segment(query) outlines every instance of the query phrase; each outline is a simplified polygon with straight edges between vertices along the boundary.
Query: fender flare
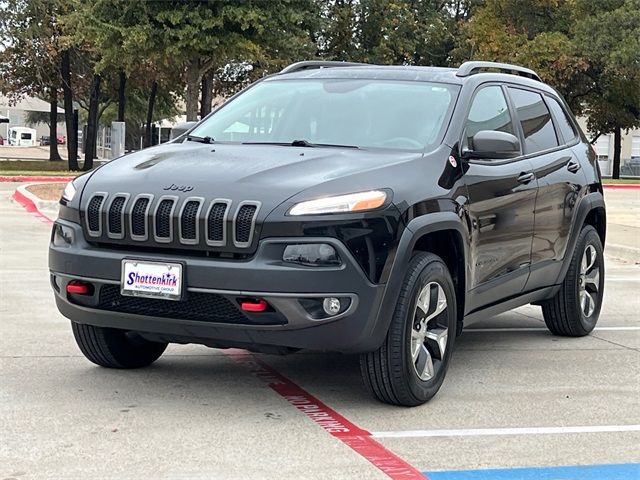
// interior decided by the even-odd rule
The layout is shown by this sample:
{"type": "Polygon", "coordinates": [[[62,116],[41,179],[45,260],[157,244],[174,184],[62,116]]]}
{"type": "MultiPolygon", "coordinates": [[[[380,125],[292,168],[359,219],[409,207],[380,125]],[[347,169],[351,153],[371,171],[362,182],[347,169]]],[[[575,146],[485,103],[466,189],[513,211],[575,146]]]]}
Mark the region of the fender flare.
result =
{"type": "MultiPolygon", "coordinates": [[[[575,217],[572,221],[572,227],[560,272],[554,284],[561,284],[564,280],[569,268],[577,242],[580,233],[587,217],[590,212],[597,208],[605,208],[604,196],[599,192],[591,192],[584,196],[580,202],[577,208],[575,217]]],[[[606,215],[605,217],[605,229],[606,227],[606,215]]],[[[603,240],[603,249],[604,247],[604,238],[603,240]]]]}
{"type": "MultiPolygon", "coordinates": [[[[377,349],[382,344],[387,333],[408,265],[411,259],[412,253],[418,239],[427,234],[447,230],[455,230],[461,235],[464,254],[464,264],[466,269],[468,256],[469,234],[462,219],[455,212],[436,212],[417,217],[410,221],[403,233],[397,246],[393,263],[386,284],[380,305],[376,313],[378,321],[372,322],[374,326],[370,334],[373,343],[377,349]]],[[[465,281],[468,282],[468,275],[465,275],[465,281]]],[[[463,290],[467,291],[466,284],[463,290]]]]}

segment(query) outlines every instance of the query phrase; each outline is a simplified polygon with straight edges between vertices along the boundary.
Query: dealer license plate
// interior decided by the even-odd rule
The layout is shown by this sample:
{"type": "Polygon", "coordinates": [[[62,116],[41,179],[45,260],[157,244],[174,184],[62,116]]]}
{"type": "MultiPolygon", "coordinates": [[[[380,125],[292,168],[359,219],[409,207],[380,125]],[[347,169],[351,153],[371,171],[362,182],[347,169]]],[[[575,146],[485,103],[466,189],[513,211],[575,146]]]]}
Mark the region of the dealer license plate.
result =
{"type": "Polygon", "coordinates": [[[130,296],[145,297],[178,301],[182,299],[183,269],[183,265],[179,263],[157,262],[140,261],[132,259],[123,259],[122,264],[121,294],[130,296]]]}

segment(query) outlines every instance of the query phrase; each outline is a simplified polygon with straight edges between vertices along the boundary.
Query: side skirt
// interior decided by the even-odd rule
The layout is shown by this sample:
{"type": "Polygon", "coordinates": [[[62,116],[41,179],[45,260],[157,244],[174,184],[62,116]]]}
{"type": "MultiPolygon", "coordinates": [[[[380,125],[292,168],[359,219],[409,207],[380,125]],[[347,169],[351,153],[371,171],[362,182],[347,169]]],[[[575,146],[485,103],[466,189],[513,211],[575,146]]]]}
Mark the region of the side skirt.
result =
{"type": "Polygon", "coordinates": [[[464,326],[466,327],[473,323],[505,312],[527,304],[539,302],[546,300],[553,297],[561,285],[554,285],[525,293],[508,299],[504,301],[492,304],[473,311],[468,314],[464,318],[464,326]]]}

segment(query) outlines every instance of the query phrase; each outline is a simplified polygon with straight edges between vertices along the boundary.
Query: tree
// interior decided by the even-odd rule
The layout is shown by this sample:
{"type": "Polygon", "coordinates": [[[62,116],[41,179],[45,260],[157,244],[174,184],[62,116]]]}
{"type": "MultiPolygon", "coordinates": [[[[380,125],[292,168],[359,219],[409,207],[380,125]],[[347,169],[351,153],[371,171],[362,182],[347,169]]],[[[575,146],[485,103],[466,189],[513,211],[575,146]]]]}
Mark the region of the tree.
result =
{"type": "Polygon", "coordinates": [[[264,75],[293,60],[301,59],[314,54],[315,50],[307,25],[312,24],[318,17],[314,15],[315,3],[311,0],[273,0],[268,2],[223,0],[212,2],[203,2],[196,0],[153,2],[152,29],[162,33],[160,40],[168,56],[181,61],[186,87],[185,97],[187,120],[196,120],[199,112],[198,104],[203,77],[210,71],[220,72],[227,64],[246,62],[252,66],[250,71],[257,75],[264,75]]]}
{"type": "Polygon", "coordinates": [[[584,100],[588,129],[597,135],[614,133],[614,152],[612,177],[618,179],[620,174],[621,144],[622,130],[640,126],[640,2],[636,0],[608,0],[604,2],[588,2],[581,0],[578,6],[579,13],[575,28],[575,42],[579,54],[586,58],[589,66],[585,73],[589,87],[589,93],[584,100]]]}
{"type": "MultiPolygon", "coordinates": [[[[2,24],[2,41],[6,48],[0,52],[0,89],[14,101],[26,95],[44,98],[50,103],[50,137],[54,140],[57,136],[57,106],[60,83],[60,63],[61,47],[59,42],[60,36],[60,26],[58,20],[58,0],[7,0],[0,4],[0,20],[2,24]]],[[[56,141],[51,141],[49,151],[49,161],[61,161],[56,141]]]]}

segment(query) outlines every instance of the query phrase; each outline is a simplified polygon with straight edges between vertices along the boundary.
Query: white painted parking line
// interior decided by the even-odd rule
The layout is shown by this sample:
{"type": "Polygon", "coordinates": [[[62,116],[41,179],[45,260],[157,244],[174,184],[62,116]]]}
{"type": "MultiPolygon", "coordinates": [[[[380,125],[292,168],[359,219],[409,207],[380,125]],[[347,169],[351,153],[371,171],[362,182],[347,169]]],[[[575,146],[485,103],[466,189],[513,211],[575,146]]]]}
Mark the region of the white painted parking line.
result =
{"type": "MultiPolygon", "coordinates": [[[[463,333],[472,332],[480,333],[487,332],[521,332],[544,331],[548,331],[547,327],[524,327],[520,328],[516,327],[499,327],[495,328],[475,328],[465,329],[463,333]]],[[[596,327],[594,331],[640,331],[640,326],[627,326],[625,327],[621,326],[619,327],[596,327]]]]}
{"type": "Polygon", "coordinates": [[[606,425],[604,426],[542,427],[493,428],[463,429],[410,430],[406,431],[393,431],[371,432],[371,435],[375,438],[413,438],[436,437],[488,436],[517,435],[557,434],[578,433],[595,433],[618,432],[629,432],[640,431],[640,425],[606,425]]]}

